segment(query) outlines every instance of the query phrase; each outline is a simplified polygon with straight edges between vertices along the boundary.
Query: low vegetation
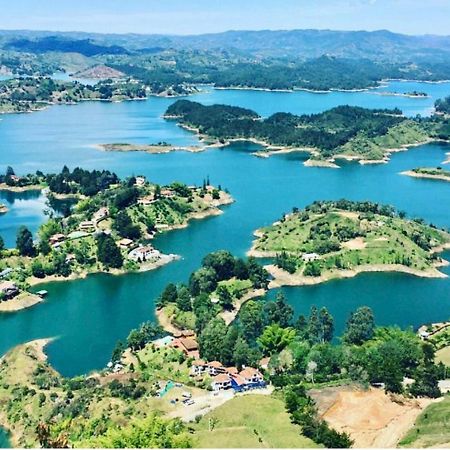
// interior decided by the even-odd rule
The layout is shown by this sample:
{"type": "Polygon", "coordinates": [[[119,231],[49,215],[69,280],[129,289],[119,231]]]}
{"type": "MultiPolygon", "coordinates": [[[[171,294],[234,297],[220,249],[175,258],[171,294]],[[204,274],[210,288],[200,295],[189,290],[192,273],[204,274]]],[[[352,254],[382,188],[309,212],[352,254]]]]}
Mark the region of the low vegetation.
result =
{"type": "Polygon", "coordinates": [[[337,276],[344,270],[356,271],[361,270],[368,270],[372,267],[396,270],[399,266],[409,269],[415,274],[428,273],[438,275],[435,266],[442,262],[436,252],[450,244],[450,234],[431,225],[427,225],[420,219],[408,220],[403,213],[398,213],[391,207],[368,202],[341,201],[316,202],[300,211],[296,209],[271,226],[259,230],[251,252],[259,256],[275,256],[275,265],[291,274],[306,277],[317,277],[322,276],[326,279],[337,276]]]}

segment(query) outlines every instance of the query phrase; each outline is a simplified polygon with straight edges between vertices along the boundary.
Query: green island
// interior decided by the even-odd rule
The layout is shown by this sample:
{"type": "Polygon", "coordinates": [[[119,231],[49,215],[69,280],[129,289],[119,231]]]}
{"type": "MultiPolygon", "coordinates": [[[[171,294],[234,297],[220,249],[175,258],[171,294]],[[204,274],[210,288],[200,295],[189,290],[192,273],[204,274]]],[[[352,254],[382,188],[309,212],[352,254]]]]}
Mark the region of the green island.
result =
{"type": "Polygon", "coordinates": [[[117,274],[133,271],[151,270],[179,258],[175,255],[164,255],[149,243],[155,234],[187,226],[189,219],[200,219],[221,213],[219,207],[234,201],[228,193],[212,186],[205,180],[202,187],[189,186],[176,182],[164,187],[148,182],[143,176],[131,177],[122,181],[115,174],[108,171],[89,171],[78,168],[71,171],[65,166],[60,174],[44,174],[40,172],[18,177],[10,166],[0,180],[7,188],[45,186],[50,208],[54,203],[58,203],[60,214],[52,213],[48,221],[40,227],[37,234],[38,240],[34,243],[32,233],[23,225],[17,232],[16,249],[5,249],[2,241],[0,260],[0,270],[2,277],[0,288],[0,311],[13,311],[31,306],[41,300],[40,296],[27,292],[30,287],[45,281],[65,280],[83,277],[91,273],[106,272],[117,274]]]}
{"type": "Polygon", "coordinates": [[[304,151],[311,154],[311,158],[304,164],[320,166],[337,167],[335,161],[340,158],[360,161],[361,163],[386,162],[390,153],[435,140],[448,140],[450,135],[450,126],[448,120],[441,117],[419,118],[410,119],[403,116],[400,110],[379,110],[348,106],[339,106],[318,114],[300,116],[288,113],[277,113],[265,119],[261,118],[256,112],[245,108],[223,105],[205,106],[199,103],[186,100],[178,100],[167,109],[165,117],[174,120],[189,130],[197,132],[201,138],[212,139],[224,145],[233,140],[251,140],[263,145],[267,148],[256,155],[267,156],[273,153],[287,151],[304,151]]]}
{"type": "Polygon", "coordinates": [[[275,258],[275,263],[266,267],[274,277],[273,286],[290,285],[315,284],[335,278],[352,277],[362,272],[377,271],[398,271],[424,277],[445,277],[437,268],[448,263],[438,256],[438,252],[450,247],[450,234],[431,225],[426,225],[421,219],[411,220],[406,219],[404,213],[398,213],[392,207],[370,202],[354,202],[346,200],[337,201],[317,201],[300,211],[295,208],[291,214],[284,215],[278,222],[255,232],[256,238],[248,255],[275,258]]]}
{"type": "MultiPolygon", "coordinates": [[[[25,447],[201,447],[310,447],[344,448],[372,444],[388,424],[406,415],[414,420],[433,400],[442,396],[437,382],[445,377],[445,364],[435,361],[436,347],[432,340],[426,341],[410,329],[402,330],[397,327],[377,327],[372,310],[364,305],[351,313],[341,339],[334,340],[334,319],[326,308],[312,307],[309,316],[294,317],[294,311],[280,292],[273,301],[262,296],[249,299],[238,310],[238,320],[227,323],[221,313],[238,308],[239,290],[265,289],[269,281],[268,272],[253,259],[239,259],[224,250],[205,256],[200,268],[192,273],[187,284],[168,284],[158,299],[159,308],[175,307],[179,312],[190,313],[174,332],[148,321],[131,331],[125,342],[118,342],[105,369],[73,378],[64,378],[48,364],[44,351],[49,339],[33,341],[10,350],[0,362],[0,424],[9,431],[13,445],[25,447]],[[378,419],[380,429],[368,441],[367,433],[372,425],[367,416],[381,405],[383,412],[378,419]],[[345,414],[337,422],[332,412],[348,399],[345,414]],[[412,381],[405,385],[404,376],[412,381]]],[[[396,443],[404,436],[404,430],[388,429],[389,439],[396,443]]]]}
{"type": "Polygon", "coordinates": [[[436,112],[442,114],[446,115],[450,114],[450,96],[447,97],[443,99],[438,99],[435,103],[435,108],[436,112]]]}
{"type": "Polygon", "coordinates": [[[405,171],[401,173],[401,174],[413,177],[430,179],[446,181],[450,181],[450,171],[446,170],[441,167],[431,168],[421,167],[423,168],[415,168],[409,171],[405,171]]]}

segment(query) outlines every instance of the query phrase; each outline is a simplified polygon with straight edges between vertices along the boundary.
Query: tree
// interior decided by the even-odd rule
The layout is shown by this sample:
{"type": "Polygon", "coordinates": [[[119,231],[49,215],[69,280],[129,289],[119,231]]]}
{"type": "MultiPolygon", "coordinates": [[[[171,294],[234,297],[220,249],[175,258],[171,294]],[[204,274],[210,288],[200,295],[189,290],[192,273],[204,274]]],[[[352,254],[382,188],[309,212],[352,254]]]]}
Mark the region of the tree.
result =
{"type": "Polygon", "coordinates": [[[371,308],[365,306],[359,308],[354,312],[352,312],[348,320],[345,332],[343,338],[344,342],[348,344],[360,345],[373,337],[375,327],[374,316],[371,308]]]}
{"type": "Polygon", "coordinates": [[[278,291],[275,302],[268,302],[265,306],[265,310],[267,318],[269,324],[275,323],[279,324],[283,328],[290,326],[292,322],[294,311],[292,307],[287,303],[284,294],[278,291]]]}
{"type": "Polygon", "coordinates": [[[235,260],[234,269],[234,273],[237,279],[244,280],[248,279],[249,278],[249,274],[248,270],[247,265],[241,258],[235,260]]]}
{"type": "Polygon", "coordinates": [[[321,339],[320,340],[321,332],[321,326],[319,318],[319,315],[317,307],[313,305],[311,307],[310,314],[308,322],[308,341],[312,344],[319,343],[321,339]]]}
{"type": "Polygon", "coordinates": [[[208,361],[219,360],[219,361],[223,359],[224,352],[225,340],[227,333],[227,327],[222,318],[213,318],[206,326],[201,333],[199,339],[200,356],[208,361]]]}
{"type": "Polygon", "coordinates": [[[113,229],[117,231],[122,237],[134,240],[141,238],[141,231],[138,225],[134,225],[129,215],[126,210],[123,210],[118,212],[113,222],[113,229]]]}
{"type": "Polygon", "coordinates": [[[189,281],[189,288],[191,295],[196,296],[202,293],[211,293],[216,289],[217,285],[217,275],[214,269],[210,267],[202,267],[196,271],[191,274],[189,281]]]}
{"type": "Polygon", "coordinates": [[[217,294],[219,299],[219,303],[224,310],[230,311],[234,308],[233,303],[233,299],[227,287],[220,285],[217,289],[217,294]]]}
{"type": "Polygon", "coordinates": [[[5,244],[4,240],[0,235],[0,252],[2,252],[5,248],[5,244]]]}
{"type": "Polygon", "coordinates": [[[250,300],[243,305],[240,311],[239,318],[245,340],[251,342],[255,341],[258,336],[262,333],[264,324],[263,319],[263,308],[262,303],[254,300],[250,300]]]}
{"type": "Polygon", "coordinates": [[[319,321],[321,329],[321,343],[327,342],[331,342],[333,337],[334,327],[334,319],[325,307],[322,307],[319,313],[319,321]]]}
{"type": "Polygon", "coordinates": [[[122,341],[118,341],[115,346],[112,353],[111,360],[113,364],[117,362],[120,362],[122,355],[126,347],[125,346],[125,345],[122,341]]]}
{"type": "Polygon", "coordinates": [[[257,339],[258,343],[262,348],[264,355],[272,355],[280,352],[294,340],[296,335],[294,329],[290,328],[282,328],[277,324],[273,324],[266,327],[262,335],[257,339]]]}
{"type": "Polygon", "coordinates": [[[33,242],[33,238],[31,233],[27,227],[21,226],[18,231],[16,241],[16,246],[22,256],[35,256],[35,248],[33,242]]]}
{"type": "Polygon", "coordinates": [[[113,239],[110,235],[102,234],[97,238],[97,257],[99,261],[107,267],[116,268],[121,268],[123,264],[123,257],[120,250],[113,239]]]}
{"type": "Polygon", "coordinates": [[[160,297],[159,304],[162,306],[166,305],[169,303],[175,303],[177,299],[178,295],[177,288],[174,283],[169,283],[165,288],[160,297]]]}
{"type": "Polygon", "coordinates": [[[233,359],[235,364],[238,369],[241,369],[243,365],[248,365],[250,361],[249,362],[249,357],[251,352],[251,348],[241,335],[236,341],[233,351],[233,359]]]}
{"type": "Polygon", "coordinates": [[[178,307],[181,311],[191,311],[192,309],[191,299],[189,291],[187,287],[185,286],[180,286],[178,289],[178,293],[176,302],[178,307]]]}
{"type": "Polygon", "coordinates": [[[208,268],[213,268],[217,275],[217,281],[228,280],[234,276],[235,264],[235,259],[231,253],[225,250],[221,250],[207,255],[202,262],[203,267],[208,268]]]}

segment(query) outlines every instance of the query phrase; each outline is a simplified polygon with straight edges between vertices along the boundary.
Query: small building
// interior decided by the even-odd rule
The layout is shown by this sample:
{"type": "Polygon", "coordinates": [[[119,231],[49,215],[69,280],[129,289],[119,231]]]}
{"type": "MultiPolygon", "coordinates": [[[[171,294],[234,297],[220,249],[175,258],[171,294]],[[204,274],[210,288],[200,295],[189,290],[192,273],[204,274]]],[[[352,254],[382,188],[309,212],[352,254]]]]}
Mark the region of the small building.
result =
{"type": "Polygon", "coordinates": [[[262,374],[256,369],[251,367],[245,367],[240,373],[239,371],[239,376],[243,378],[247,384],[259,383],[263,382],[264,379],[262,374]]]}
{"type": "Polygon", "coordinates": [[[169,189],[164,189],[162,190],[161,191],[161,196],[168,198],[171,198],[175,196],[175,192],[173,190],[169,189]]]}
{"type": "Polygon", "coordinates": [[[144,206],[148,206],[152,204],[156,201],[154,194],[151,194],[144,197],[138,199],[137,203],[144,206]]]}
{"type": "Polygon", "coordinates": [[[133,245],[133,240],[126,238],[124,238],[118,241],[118,243],[119,247],[123,249],[128,249],[132,247],[133,245]]]}
{"type": "Polygon", "coordinates": [[[212,389],[215,391],[223,390],[231,388],[231,380],[228,374],[219,374],[215,376],[214,376],[213,380],[211,384],[212,389]]]}
{"type": "Polygon", "coordinates": [[[170,345],[172,347],[183,352],[187,357],[198,358],[199,354],[198,343],[194,338],[177,338],[179,339],[174,339],[170,345]]]}
{"type": "Polygon", "coordinates": [[[199,359],[192,362],[190,374],[193,376],[196,376],[204,374],[206,369],[206,364],[204,360],[199,359]]]}
{"type": "Polygon", "coordinates": [[[319,259],[319,255],[316,253],[304,253],[302,256],[302,260],[305,262],[311,262],[319,259]]]}
{"type": "Polygon", "coordinates": [[[109,216],[109,210],[107,207],[103,207],[98,210],[98,211],[94,213],[93,218],[93,222],[95,222],[97,224],[101,221],[105,219],[109,216]]]}
{"type": "Polygon", "coordinates": [[[79,225],[79,229],[82,231],[94,231],[95,229],[95,225],[93,221],[82,221],[79,225]]]}
{"type": "Polygon", "coordinates": [[[65,262],[70,264],[71,263],[75,261],[76,261],[76,255],[74,253],[70,253],[66,255],[66,257],[65,262]]]}
{"type": "Polygon", "coordinates": [[[149,245],[145,246],[142,246],[138,247],[133,250],[128,254],[128,258],[136,262],[143,262],[147,261],[151,259],[158,258],[161,256],[160,252],[149,245]]]}
{"type": "Polygon", "coordinates": [[[0,273],[0,278],[2,278],[2,279],[6,277],[11,273],[13,272],[13,269],[11,268],[7,268],[3,270],[0,273]]]}
{"type": "Polygon", "coordinates": [[[139,176],[135,177],[135,185],[138,186],[144,186],[146,182],[146,177],[142,176],[139,176]]]}
{"type": "Polygon", "coordinates": [[[53,235],[49,238],[49,244],[52,246],[57,246],[63,242],[64,242],[66,238],[64,234],[58,233],[53,235]]]}
{"type": "Polygon", "coordinates": [[[18,295],[20,291],[19,290],[19,289],[15,283],[11,281],[4,281],[0,283],[0,294],[2,294],[3,298],[8,300],[18,295]]]}
{"type": "Polygon", "coordinates": [[[207,370],[209,374],[209,375],[214,376],[220,374],[225,373],[225,367],[218,361],[212,361],[207,364],[207,370]]]}

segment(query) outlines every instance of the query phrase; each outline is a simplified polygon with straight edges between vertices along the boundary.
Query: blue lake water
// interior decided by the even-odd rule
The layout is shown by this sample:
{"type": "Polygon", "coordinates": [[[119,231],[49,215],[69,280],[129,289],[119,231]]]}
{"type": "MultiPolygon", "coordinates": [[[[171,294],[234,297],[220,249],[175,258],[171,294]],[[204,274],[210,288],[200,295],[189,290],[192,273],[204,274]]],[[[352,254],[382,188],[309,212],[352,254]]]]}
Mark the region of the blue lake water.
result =
{"type": "MultiPolygon", "coordinates": [[[[195,154],[181,152],[159,155],[136,153],[108,153],[97,150],[92,145],[107,142],[124,142],[149,143],[163,140],[174,144],[189,145],[198,142],[194,135],[160,117],[173,99],[152,98],[148,100],[113,104],[89,102],[74,106],[57,106],[35,114],[4,116],[0,124],[0,166],[12,165],[18,173],[58,170],[66,163],[69,167],[104,168],[116,171],[120,175],[143,174],[155,182],[168,183],[174,180],[200,184],[208,174],[213,182],[229,189],[237,202],[225,208],[223,215],[192,223],[188,228],[159,236],[154,244],[162,250],[180,254],[183,259],[152,272],[119,276],[103,274],[76,281],[42,285],[50,293],[45,302],[26,311],[0,315],[0,355],[17,344],[37,338],[53,336],[59,337],[48,347],[50,362],[65,375],[74,375],[105,366],[117,339],[126,337],[130,329],[145,320],[154,318],[154,300],[168,282],[186,281],[191,271],[198,267],[203,256],[211,251],[225,248],[242,257],[250,247],[254,229],[271,223],[294,206],[302,207],[318,199],[366,199],[392,204],[412,217],[419,216],[442,227],[450,227],[450,184],[401,176],[399,172],[419,166],[435,166],[443,161],[450,145],[430,144],[393,155],[390,164],[364,166],[354,163],[344,163],[341,169],[306,168],[302,164],[307,155],[292,153],[261,159],[250,155],[258,146],[244,142],[195,154]]],[[[352,279],[327,283],[319,286],[283,289],[298,313],[307,313],[311,305],[327,306],[335,317],[337,332],[341,332],[349,312],[361,304],[373,307],[378,323],[418,326],[424,322],[448,319],[450,315],[450,279],[422,279],[400,274],[365,274],[352,279]]],[[[450,95],[450,84],[392,83],[387,89],[403,92],[417,90],[428,92],[433,98],[423,99],[375,95],[374,91],[351,93],[334,92],[327,94],[213,90],[189,98],[204,103],[224,103],[249,107],[266,116],[275,112],[313,113],[341,104],[353,104],[371,107],[399,107],[410,115],[429,113],[435,98],[450,95]]],[[[46,202],[40,197],[19,200],[30,203],[28,217],[19,215],[21,202],[9,202],[10,212],[0,218],[0,233],[9,244],[14,242],[15,230],[22,222],[35,229],[45,218],[42,211],[46,202]]],[[[7,203],[3,196],[0,202],[7,203]]]]}

